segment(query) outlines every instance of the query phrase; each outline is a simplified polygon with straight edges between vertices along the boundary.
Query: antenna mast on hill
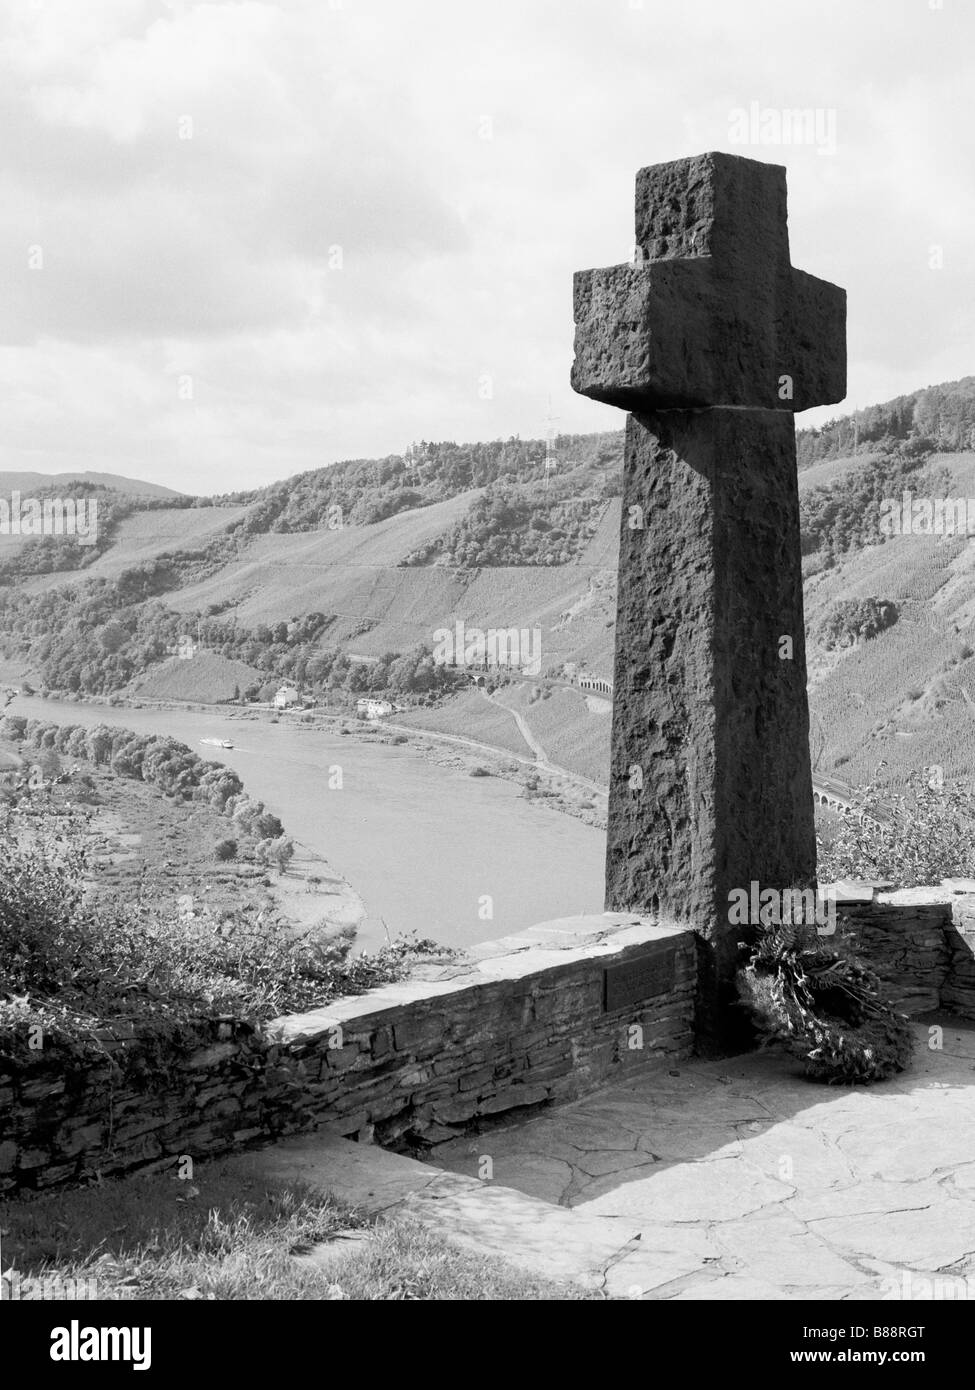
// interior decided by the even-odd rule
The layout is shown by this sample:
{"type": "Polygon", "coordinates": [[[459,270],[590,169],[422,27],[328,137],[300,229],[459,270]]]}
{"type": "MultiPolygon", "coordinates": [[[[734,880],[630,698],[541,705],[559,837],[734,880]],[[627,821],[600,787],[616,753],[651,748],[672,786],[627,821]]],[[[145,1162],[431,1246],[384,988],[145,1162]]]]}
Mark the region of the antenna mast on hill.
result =
{"type": "Polygon", "coordinates": [[[548,399],[548,412],[545,418],[546,427],[545,440],[544,479],[545,487],[548,488],[549,474],[557,469],[559,461],[554,452],[553,442],[556,437],[556,432],[553,427],[555,421],[559,418],[552,414],[551,395],[548,399]]]}
{"type": "Polygon", "coordinates": [[[408,470],[411,482],[415,484],[420,481],[419,466],[419,449],[416,441],[412,441],[405,452],[405,460],[408,470]]]}

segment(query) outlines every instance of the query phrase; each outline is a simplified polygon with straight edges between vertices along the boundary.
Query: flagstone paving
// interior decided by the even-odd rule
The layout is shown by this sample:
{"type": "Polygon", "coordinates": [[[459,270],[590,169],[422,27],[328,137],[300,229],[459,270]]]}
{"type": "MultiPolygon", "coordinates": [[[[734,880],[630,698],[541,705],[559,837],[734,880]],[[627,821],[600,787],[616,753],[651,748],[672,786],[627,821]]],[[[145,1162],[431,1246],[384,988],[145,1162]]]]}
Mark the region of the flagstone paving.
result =
{"type": "Polygon", "coordinates": [[[807,1298],[850,1299],[891,1297],[932,1277],[970,1279],[969,1295],[975,1299],[975,1027],[943,1018],[942,1048],[930,1049],[928,1023],[918,1025],[914,1067],[892,1081],[868,1088],[827,1087],[808,1081],[782,1056],[758,1053],[717,1062],[687,1062],[670,1069],[653,1068],[642,1078],[524,1122],[437,1146],[435,1163],[459,1175],[493,1174],[483,1185],[504,1187],[620,1228],[620,1254],[604,1272],[607,1292],[645,1298],[807,1298]]]}
{"type": "MultiPolygon", "coordinates": [[[[437,1146],[434,1166],[320,1130],[237,1156],[231,1163],[249,1174],[303,1182],[365,1212],[408,1215],[463,1246],[550,1278],[581,1282],[617,1297],[654,1300],[931,1298],[934,1279],[942,1281],[943,1296],[975,1298],[975,1026],[943,1018],[942,1048],[928,1048],[930,1020],[916,1026],[917,1050],[910,1072],[871,1088],[831,1088],[809,1082],[782,1056],[754,1053],[720,1061],[649,1065],[643,1077],[529,1120],[437,1146]]],[[[324,1243],[299,1257],[329,1265],[345,1254],[346,1241],[324,1243]]]]}

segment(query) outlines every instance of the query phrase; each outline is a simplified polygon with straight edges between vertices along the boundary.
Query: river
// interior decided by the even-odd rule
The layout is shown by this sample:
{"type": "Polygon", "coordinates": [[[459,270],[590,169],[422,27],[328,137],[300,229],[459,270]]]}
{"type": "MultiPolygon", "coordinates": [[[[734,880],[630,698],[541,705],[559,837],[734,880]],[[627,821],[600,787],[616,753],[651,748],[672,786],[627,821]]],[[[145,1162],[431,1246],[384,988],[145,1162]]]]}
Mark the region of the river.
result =
{"type": "Polygon", "coordinates": [[[87,726],[99,723],[171,735],[207,759],[223,762],[238,772],[248,793],[262,800],[283,822],[286,832],[322,856],[364,899],[367,915],[356,942],[359,949],[375,949],[390,935],[411,931],[457,947],[494,939],[547,919],[602,910],[605,833],[561,813],[524,801],[517,786],[499,778],[476,778],[432,762],[408,746],[358,743],[352,735],[192,710],[114,708],[18,696],[8,712],[87,726]],[[231,738],[233,750],[199,746],[202,737],[231,738]],[[342,789],[329,789],[330,768],[341,767],[342,789]]]}

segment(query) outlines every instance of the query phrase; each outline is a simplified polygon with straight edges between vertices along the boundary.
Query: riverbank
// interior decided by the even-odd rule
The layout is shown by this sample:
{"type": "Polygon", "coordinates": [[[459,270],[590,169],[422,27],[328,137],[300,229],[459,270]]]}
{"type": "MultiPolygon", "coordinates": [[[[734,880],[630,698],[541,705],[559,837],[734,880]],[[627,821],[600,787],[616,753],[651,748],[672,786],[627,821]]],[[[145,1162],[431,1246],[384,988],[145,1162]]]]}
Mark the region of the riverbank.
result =
{"type": "MultiPolygon", "coordinates": [[[[89,860],[88,889],[94,896],[137,904],[156,914],[192,921],[204,917],[215,922],[248,922],[269,930],[308,936],[324,947],[352,942],[365,916],[365,905],[350,884],[313,850],[294,840],[294,855],[283,870],[256,861],[239,842],[234,822],[204,803],[171,799],[153,786],[77,757],[61,756],[64,772],[29,793],[14,793],[14,804],[33,805],[54,821],[70,819],[89,860]]],[[[2,741],[0,749],[30,767],[41,754],[21,743],[2,741]]]]}
{"type": "Polygon", "coordinates": [[[522,931],[541,920],[601,910],[605,845],[602,831],[558,809],[555,796],[535,796],[531,765],[515,773],[503,766],[512,756],[358,723],[334,710],[327,718],[218,707],[71,701],[17,695],[9,713],[62,724],[123,726],[141,735],[165,735],[236,772],[246,790],[279,818],[289,836],[321,857],[363,899],[366,915],[357,932],[355,951],[376,952],[391,939],[411,934],[460,948],[522,931]],[[470,776],[478,765],[501,775],[470,776]],[[201,746],[213,738],[233,746],[201,746]]]}
{"type": "Polygon", "coordinates": [[[365,721],[348,711],[308,711],[278,710],[268,706],[215,705],[192,701],[150,700],[118,695],[81,698],[52,691],[49,698],[92,707],[171,710],[207,714],[219,713],[222,718],[247,723],[258,722],[342,734],[362,744],[405,744],[431,763],[473,776],[493,776],[519,785],[524,801],[558,811],[598,830],[606,829],[608,789],[563,768],[460,734],[434,728],[421,728],[400,718],[395,720],[365,721]]]}

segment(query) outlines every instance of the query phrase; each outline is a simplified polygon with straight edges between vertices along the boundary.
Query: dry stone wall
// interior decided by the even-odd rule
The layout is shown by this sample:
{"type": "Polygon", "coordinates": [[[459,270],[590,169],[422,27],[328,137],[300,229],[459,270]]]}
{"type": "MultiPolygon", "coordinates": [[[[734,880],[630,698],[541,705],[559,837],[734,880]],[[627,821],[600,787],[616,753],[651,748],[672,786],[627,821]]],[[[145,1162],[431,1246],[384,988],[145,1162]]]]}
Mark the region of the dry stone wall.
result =
{"type": "Polygon", "coordinates": [[[629,1076],[654,1059],[687,1056],[691,1049],[695,959],[694,935],[625,913],[547,923],[518,936],[478,947],[452,966],[427,969],[421,977],[334,1002],[318,1011],[280,1019],[261,1032],[233,1020],[214,1020],[209,1037],[165,1076],[137,1074],[142,1045],[137,1037],[103,1033],[104,1063],[67,1075],[55,1056],[40,1050],[32,1062],[0,1072],[0,1191],[52,1187],[93,1176],[174,1166],[183,1154],[196,1160],[322,1124],[340,1135],[360,1134],[387,1143],[433,1145],[496,1116],[566,1100],[629,1076]]]}
{"type": "Polygon", "coordinates": [[[838,929],[848,934],[852,946],[877,972],[887,999],[901,1011],[913,1015],[944,1009],[975,1020],[975,894],[959,894],[948,888],[923,887],[892,892],[867,893],[867,901],[838,903],[838,929]]]}

